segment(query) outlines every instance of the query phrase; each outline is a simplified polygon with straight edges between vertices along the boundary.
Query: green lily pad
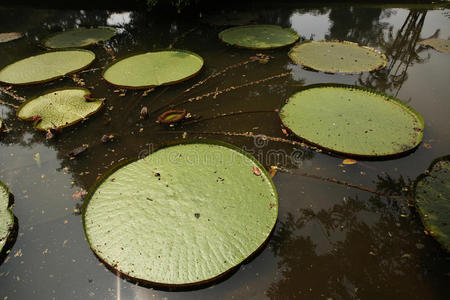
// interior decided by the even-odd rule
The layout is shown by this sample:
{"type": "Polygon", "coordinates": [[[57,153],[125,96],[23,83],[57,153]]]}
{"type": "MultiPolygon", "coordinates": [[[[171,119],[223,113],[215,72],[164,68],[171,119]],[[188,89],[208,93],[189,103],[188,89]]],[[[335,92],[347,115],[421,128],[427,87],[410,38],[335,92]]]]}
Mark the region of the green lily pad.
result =
{"type": "Polygon", "coordinates": [[[3,248],[7,241],[14,226],[14,216],[10,208],[10,203],[9,201],[10,197],[8,188],[0,181],[0,253],[3,252],[3,248]]]}
{"type": "Polygon", "coordinates": [[[224,42],[231,45],[244,48],[253,49],[272,49],[290,45],[296,42],[299,38],[298,34],[294,30],[274,25],[250,25],[246,26],[238,26],[227,29],[219,33],[219,38],[224,42]]]}
{"type": "Polygon", "coordinates": [[[89,90],[82,88],[68,88],[64,89],[59,89],[48,92],[26,102],[19,107],[17,114],[19,118],[26,120],[31,120],[35,121],[35,127],[40,130],[46,130],[52,128],[61,128],[69,126],[88,117],[98,111],[103,105],[103,101],[89,98],[90,94],[89,90]]]}
{"type": "Polygon", "coordinates": [[[418,43],[425,46],[431,47],[438,51],[443,53],[450,54],[450,40],[445,39],[433,38],[431,39],[424,40],[418,43]]]}
{"type": "Polygon", "coordinates": [[[7,33],[0,33],[0,43],[4,43],[18,39],[24,36],[22,35],[24,34],[17,32],[9,32],[7,33]]]}
{"type": "Polygon", "coordinates": [[[276,191],[267,172],[253,157],[232,145],[210,141],[191,141],[171,145],[155,151],[145,158],[129,163],[114,170],[98,182],[86,199],[83,215],[84,228],[88,242],[97,256],[108,265],[131,279],[154,284],[184,286],[203,283],[215,279],[241,263],[263,245],[274,227],[278,212],[278,203],[276,191]]]}
{"type": "Polygon", "coordinates": [[[364,46],[360,46],[356,43],[348,42],[328,41],[312,41],[299,44],[293,47],[289,53],[290,57],[295,63],[314,70],[332,73],[340,72],[345,73],[359,73],[381,69],[385,67],[387,62],[386,56],[378,51],[372,48],[364,46]]]}
{"type": "Polygon", "coordinates": [[[401,101],[387,95],[363,88],[353,86],[333,84],[324,84],[308,86],[291,96],[280,111],[280,119],[289,130],[302,139],[331,151],[347,155],[366,156],[386,156],[399,154],[414,149],[422,140],[424,124],[423,118],[418,113],[401,101]]]}
{"type": "Polygon", "coordinates": [[[446,250],[450,252],[450,154],[432,162],[426,173],[418,177],[415,183],[414,191],[416,206],[425,227],[430,233],[446,250]]]}
{"type": "Polygon", "coordinates": [[[201,69],[204,63],[203,59],[198,55],[192,52],[181,50],[162,50],[164,51],[149,52],[122,59],[115,62],[104,70],[103,76],[105,80],[114,85],[127,88],[148,88],[157,86],[174,84],[188,79],[194,77],[201,69]]]}
{"type": "Polygon", "coordinates": [[[66,48],[83,47],[98,43],[99,42],[108,40],[112,37],[117,34],[117,30],[112,27],[98,27],[96,28],[79,28],[58,33],[52,36],[44,42],[44,45],[49,48],[57,49],[66,48]]]}
{"type": "Polygon", "coordinates": [[[9,65],[0,70],[0,82],[11,84],[32,84],[50,81],[68,74],[76,72],[90,65],[95,60],[95,54],[91,51],[79,49],[75,49],[73,50],[69,50],[49,52],[23,59],[9,65]]]}

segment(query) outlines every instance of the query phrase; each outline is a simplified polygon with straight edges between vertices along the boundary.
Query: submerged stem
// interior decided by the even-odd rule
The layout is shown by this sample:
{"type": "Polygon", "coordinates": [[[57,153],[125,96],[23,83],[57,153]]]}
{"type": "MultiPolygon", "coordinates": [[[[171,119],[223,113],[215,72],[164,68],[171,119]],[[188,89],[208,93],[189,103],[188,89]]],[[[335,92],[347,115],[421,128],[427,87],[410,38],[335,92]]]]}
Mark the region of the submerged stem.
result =
{"type": "Polygon", "coordinates": [[[14,99],[18,101],[22,102],[26,101],[26,99],[16,94],[12,91],[9,89],[2,86],[0,86],[0,91],[3,93],[8,95],[14,99]]]}
{"type": "Polygon", "coordinates": [[[237,115],[245,114],[258,113],[269,113],[278,112],[275,110],[259,110],[255,111],[242,111],[227,113],[217,115],[212,117],[202,118],[191,120],[189,120],[182,123],[184,124],[192,124],[210,120],[237,115]]]}

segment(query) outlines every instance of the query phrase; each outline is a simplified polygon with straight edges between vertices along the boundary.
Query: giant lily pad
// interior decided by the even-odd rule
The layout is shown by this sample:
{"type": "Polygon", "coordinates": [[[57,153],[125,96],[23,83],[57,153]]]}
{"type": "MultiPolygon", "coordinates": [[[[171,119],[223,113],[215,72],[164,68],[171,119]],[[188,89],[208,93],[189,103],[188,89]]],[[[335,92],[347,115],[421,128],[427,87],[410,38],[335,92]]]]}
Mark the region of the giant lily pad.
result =
{"type": "Polygon", "coordinates": [[[224,42],[231,45],[244,48],[253,49],[272,49],[290,45],[296,42],[299,38],[298,34],[294,30],[274,25],[250,25],[246,26],[238,26],[227,29],[219,33],[219,38],[224,42]]]}
{"type": "Polygon", "coordinates": [[[103,101],[88,98],[90,94],[89,90],[82,88],[68,88],[50,91],[26,102],[19,108],[17,114],[19,118],[26,120],[34,120],[36,129],[45,130],[52,128],[61,128],[69,126],[88,117],[98,111],[103,106],[103,101]]]}
{"type": "Polygon", "coordinates": [[[192,141],[172,145],[155,151],[145,158],[130,163],[116,169],[103,178],[91,191],[86,200],[83,218],[85,231],[89,244],[97,256],[108,265],[130,278],[160,285],[173,285],[182,286],[203,283],[214,279],[235,267],[261,247],[268,237],[276,222],[278,210],[277,194],[269,175],[255,159],[234,146],[217,142],[192,141]]]}
{"type": "Polygon", "coordinates": [[[290,58],[296,63],[314,70],[332,73],[340,72],[347,73],[359,73],[377,70],[385,67],[387,61],[385,55],[374,49],[369,47],[361,46],[355,43],[345,41],[343,42],[332,41],[328,42],[324,41],[312,41],[302,43],[293,47],[289,53],[290,58]]]}
{"type": "Polygon", "coordinates": [[[95,54],[87,50],[76,49],[70,50],[49,52],[23,59],[9,65],[0,70],[0,81],[9,84],[31,84],[49,81],[80,70],[91,64],[95,58],[95,54]]]}
{"type": "Polygon", "coordinates": [[[132,56],[115,62],[104,70],[103,75],[104,79],[110,83],[117,86],[129,88],[146,88],[177,83],[195,76],[202,68],[204,61],[199,55],[188,51],[180,50],[165,50],[163,51],[149,52],[132,56]]]}
{"type": "Polygon", "coordinates": [[[10,208],[10,200],[9,202],[10,197],[8,188],[0,181],[0,253],[1,253],[9,237],[14,225],[14,216],[10,208]]]}
{"type": "Polygon", "coordinates": [[[450,251],[450,156],[445,156],[434,161],[429,168],[426,173],[418,177],[415,183],[415,199],[417,208],[424,225],[433,237],[448,251],[450,251]]]}
{"type": "Polygon", "coordinates": [[[108,40],[112,37],[117,33],[116,29],[111,27],[99,27],[95,28],[80,28],[63,32],[58,33],[52,36],[44,42],[45,46],[50,48],[57,49],[66,48],[83,47],[94,44],[99,42],[108,40]]]}
{"type": "Polygon", "coordinates": [[[424,121],[418,113],[401,101],[387,95],[373,91],[353,86],[330,84],[323,85],[311,85],[292,95],[280,111],[280,117],[284,125],[302,139],[331,151],[348,155],[365,156],[386,156],[398,154],[408,151],[416,147],[422,140],[424,121]]]}
{"type": "Polygon", "coordinates": [[[418,43],[425,46],[431,47],[438,51],[443,53],[450,54],[450,40],[436,38],[432,38],[430,39],[424,40],[418,43]]]}

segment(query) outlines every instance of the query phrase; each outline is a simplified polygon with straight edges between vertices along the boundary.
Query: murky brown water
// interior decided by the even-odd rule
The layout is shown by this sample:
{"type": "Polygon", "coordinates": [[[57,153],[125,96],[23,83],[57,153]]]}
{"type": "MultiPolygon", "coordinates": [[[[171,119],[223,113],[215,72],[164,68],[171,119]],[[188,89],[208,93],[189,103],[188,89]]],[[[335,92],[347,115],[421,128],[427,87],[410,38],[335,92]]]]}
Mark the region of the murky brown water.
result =
{"type": "MultiPolygon", "coordinates": [[[[14,211],[19,225],[17,240],[0,268],[0,296],[6,299],[148,299],[223,299],[233,298],[252,299],[330,298],[335,299],[448,299],[449,257],[430,236],[426,235],[417,214],[407,203],[411,192],[406,188],[435,158],[448,154],[450,149],[449,94],[450,56],[416,46],[417,40],[436,34],[442,38],[450,38],[450,10],[342,7],[258,9],[232,13],[242,19],[291,27],[304,38],[348,40],[375,47],[387,54],[389,61],[386,70],[364,75],[331,75],[307,71],[291,63],[287,55],[288,48],[263,52],[273,56],[268,64],[253,63],[232,70],[192,91],[193,96],[292,70],[293,75],[227,93],[183,106],[191,113],[205,117],[237,111],[275,110],[291,94],[304,84],[332,82],[367,86],[404,100],[426,119],[424,141],[415,152],[400,158],[382,161],[362,161],[355,165],[343,166],[340,158],[279,142],[255,144],[253,138],[192,133],[202,131],[252,132],[284,138],[276,113],[252,113],[201,122],[176,128],[163,127],[153,122],[159,114],[153,113],[148,121],[139,120],[139,110],[144,104],[153,111],[172,101],[181,103],[187,96],[175,97],[199,80],[230,65],[246,60],[257,52],[224,46],[216,37],[222,27],[207,22],[222,23],[223,17],[204,15],[196,19],[166,19],[135,12],[42,10],[22,8],[0,8],[1,32],[20,31],[27,33],[24,39],[0,45],[0,68],[18,59],[43,51],[37,43],[51,33],[81,25],[112,25],[121,29],[121,33],[105,45],[119,58],[140,51],[165,48],[184,32],[194,29],[189,35],[178,40],[175,47],[196,52],[205,59],[206,67],[198,77],[167,89],[159,88],[143,98],[142,91],[128,91],[122,96],[100,79],[100,72],[83,73],[82,77],[95,96],[106,97],[108,107],[81,124],[65,130],[58,140],[46,141],[43,134],[32,129],[32,124],[17,120],[13,110],[0,103],[0,115],[13,131],[0,139],[0,180],[8,184],[15,197],[14,211]],[[218,283],[201,289],[172,292],[138,286],[123,280],[100,264],[85,240],[79,210],[82,202],[71,195],[81,189],[88,190],[97,177],[123,158],[134,158],[153,145],[181,138],[184,131],[189,138],[202,137],[220,139],[245,148],[267,166],[278,164],[294,172],[304,172],[354,183],[390,196],[386,197],[344,186],[298,175],[280,172],[273,178],[279,195],[280,211],[277,226],[263,251],[218,283]],[[75,160],[67,160],[67,152],[83,144],[89,144],[89,150],[75,160]],[[102,134],[114,134],[119,138],[105,145],[100,142],[102,134]]],[[[17,94],[26,97],[36,95],[48,89],[75,85],[72,79],[67,78],[47,84],[17,88],[17,94]]],[[[90,48],[99,56],[93,67],[102,67],[111,60],[108,52],[99,46],[90,48]]],[[[1,99],[10,103],[20,103],[1,93],[1,99]]]]}

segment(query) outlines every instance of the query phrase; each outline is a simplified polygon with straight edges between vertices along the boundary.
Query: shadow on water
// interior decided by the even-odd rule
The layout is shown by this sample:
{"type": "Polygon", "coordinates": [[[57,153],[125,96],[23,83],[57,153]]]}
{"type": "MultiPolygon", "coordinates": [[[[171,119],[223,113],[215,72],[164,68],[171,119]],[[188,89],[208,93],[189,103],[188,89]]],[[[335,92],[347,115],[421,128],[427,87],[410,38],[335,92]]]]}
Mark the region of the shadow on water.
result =
{"type": "MultiPolygon", "coordinates": [[[[343,299],[362,298],[436,299],[448,294],[448,257],[431,237],[424,234],[420,220],[410,206],[409,181],[422,172],[434,158],[448,153],[450,140],[446,131],[449,108],[446,99],[449,89],[447,81],[435,78],[448,78],[448,57],[416,45],[419,40],[434,35],[446,38],[450,35],[449,19],[442,11],[351,6],[294,7],[290,4],[273,8],[255,7],[251,10],[237,10],[239,18],[218,18],[229,13],[226,9],[218,10],[214,18],[208,14],[187,20],[182,17],[167,18],[134,11],[32,9],[21,7],[0,8],[2,31],[20,31],[26,33],[23,39],[0,45],[1,67],[21,58],[45,51],[38,43],[55,32],[88,25],[108,25],[117,27],[120,33],[108,42],[87,48],[96,53],[97,59],[90,72],[79,73],[79,79],[70,76],[42,85],[13,88],[8,91],[27,98],[54,88],[83,84],[92,91],[93,97],[106,97],[106,106],[97,114],[65,131],[55,139],[47,141],[42,133],[34,130],[31,123],[18,120],[12,107],[0,104],[0,116],[12,131],[0,137],[0,179],[7,184],[16,196],[14,211],[20,222],[16,241],[0,269],[0,296],[23,299],[32,297],[76,299],[97,298],[130,298],[167,297],[171,299],[230,298],[260,299],[321,298],[343,299]],[[100,264],[86,243],[80,217],[82,200],[72,196],[82,189],[88,190],[99,177],[120,161],[138,157],[153,147],[178,139],[186,138],[214,138],[237,145],[252,154],[266,167],[275,166],[353,183],[389,196],[385,197],[310,178],[280,172],[273,178],[280,197],[280,212],[277,225],[267,244],[251,259],[214,283],[185,291],[153,290],[151,286],[139,286],[121,279],[100,264]],[[303,85],[327,82],[354,84],[372,88],[406,100],[424,116],[426,123],[424,144],[412,153],[390,161],[363,161],[351,166],[342,165],[342,159],[291,142],[296,140],[283,134],[279,118],[274,110],[303,85]],[[255,56],[256,51],[227,47],[217,39],[217,33],[229,23],[268,23],[295,28],[303,39],[316,38],[348,40],[377,48],[388,56],[387,69],[363,75],[332,75],[307,71],[291,63],[286,49],[264,51],[272,57],[267,64],[253,62],[229,70],[187,93],[183,91],[214,73],[255,56]],[[190,50],[202,56],[207,64],[197,77],[168,88],[160,87],[148,92],[115,88],[101,80],[101,68],[113,60],[135,53],[168,47],[176,39],[175,48],[190,50]],[[205,121],[171,127],[162,126],[153,122],[172,103],[205,121]],[[191,102],[186,99],[291,71],[290,75],[191,102]],[[73,160],[66,156],[71,150],[84,144],[89,144],[89,149],[73,160]],[[149,120],[141,120],[138,113],[146,105],[151,113],[149,120]],[[247,111],[268,111],[259,113],[238,114],[217,118],[221,114],[247,111]],[[116,137],[105,145],[100,139],[105,133],[116,137]],[[266,141],[262,134],[275,138],[266,141]]],[[[2,91],[0,100],[17,106],[22,103],[2,91]]]]}

